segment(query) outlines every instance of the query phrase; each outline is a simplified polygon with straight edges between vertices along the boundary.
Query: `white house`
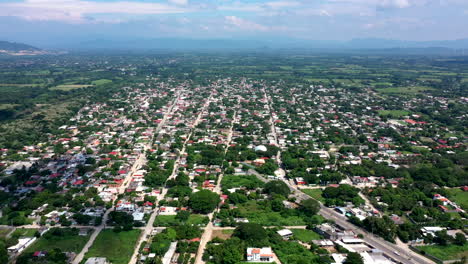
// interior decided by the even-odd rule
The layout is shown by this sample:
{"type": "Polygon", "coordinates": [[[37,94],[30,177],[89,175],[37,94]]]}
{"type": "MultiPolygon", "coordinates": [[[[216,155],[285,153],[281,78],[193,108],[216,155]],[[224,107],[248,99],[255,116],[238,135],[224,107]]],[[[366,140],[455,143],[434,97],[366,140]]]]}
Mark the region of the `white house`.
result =
{"type": "Polygon", "coordinates": [[[247,248],[247,261],[250,262],[273,262],[274,260],[274,255],[270,247],[265,247],[261,248],[247,248]]]}

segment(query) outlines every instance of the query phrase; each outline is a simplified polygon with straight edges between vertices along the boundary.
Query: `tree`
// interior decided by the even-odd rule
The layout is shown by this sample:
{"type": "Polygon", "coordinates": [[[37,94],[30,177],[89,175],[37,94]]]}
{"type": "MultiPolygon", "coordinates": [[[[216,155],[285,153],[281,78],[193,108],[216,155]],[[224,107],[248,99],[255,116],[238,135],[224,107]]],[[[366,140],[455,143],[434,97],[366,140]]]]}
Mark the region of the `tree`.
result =
{"type": "Polygon", "coordinates": [[[0,240],[0,263],[8,263],[8,255],[7,248],[4,242],[0,240]]]}
{"type": "Polygon", "coordinates": [[[267,234],[265,230],[261,225],[254,223],[241,223],[234,231],[233,236],[241,239],[246,241],[250,244],[258,245],[258,244],[262,242],[267,238],[267,234]]]}
{"type": "Polygon", "coordinates": [[[279,180],[274,180],[276,181],[271,181],[267,183],[266,183],[264,188],[265,192],[271,195],[274,194],[278,194],[286,197],[290,194],[290,190],[288,186],[284,182],[279,180]]]}
{"type": "Polygon", "coordinates": [[[319,202],[313,199],[306,199],[308,200],[303,200],[300,204],[300,208],[298,208],[308,216],[312,216],[315,215],[319,212],[320,208],[320,206],[319,202]]]}
{"type": "Polygon", "coordinates": [[[209,213],[214,210],[219,203],[220,201],[219,195],[211,191],[207,190],[201,190],[201,191],[194,193],[190,196],[189,203],[190,207],[196,212],[205,214],[209,213]]]}
{"type": "Polygon", "coordinates": [[[175,218],[183,222],[187,221],[188,220],[190,216],[190,213],[191,212],[182,210],[178,212],[175,218]]]}
{"type": "Polygon", "coordinates": [[[457,233],[454,240],[454,243],[458,245],[462,246],[466,244],[467,240],[464,234],[460,233],[457,233]]]}
{"type": "Polygon", "coordinates": [[[348,253],[347,257],[344,263],[345,264],[364,264],[364,262],[360,254],[353,252],[349,252],[351,253],[348,253]]]}

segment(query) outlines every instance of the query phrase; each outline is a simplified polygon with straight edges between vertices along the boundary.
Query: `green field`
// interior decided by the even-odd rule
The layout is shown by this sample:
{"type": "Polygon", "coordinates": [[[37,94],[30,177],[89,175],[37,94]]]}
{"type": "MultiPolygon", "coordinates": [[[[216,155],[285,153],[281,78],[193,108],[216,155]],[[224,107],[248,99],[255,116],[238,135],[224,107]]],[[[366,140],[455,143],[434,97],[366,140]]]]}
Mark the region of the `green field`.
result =
{"type": "MultiPolygon", "coordinates": [[[[178,225],[183,224],[181,221],[175,218],[177,216],[173,215],[160,215],[156,217],[154,224],[154,226],[165,226],[165,227],[178,225]]],[[[206,226],[209,220],[206,216],[203,215],[191,214],[186,224],[200,226],[206,226]]]]}
{"type": "Polygon", "coordinates": [[[246,203],[239,205],[239,209],[242,215],[246,216],[247,219],[252,223],[257,223],[266,226],[292,226],[305,225],[303,218],[298,216],[285,216],[287,217],[282,216],[280,212],[267,211],[255,201],[251,200],[246,203]]]}
{"type": "Polygon", "coordinates": [[[117,233],[110,229],[104,229],[100,233],[89,250],[86,254],[84,259],[87,259],[91,257],[105,257],[114,264],[127,264],[133,254],[135,245],[141,232],[140,230],[123,231],[117,233]]]}
{"type": "Polygon", "coordinates": [[[13,228],[9,227],[4,227],[0,228],[0,238],[5,238],[7,234],[11,232],[13,228]]]}
{"type": "Polygon", "coordinates": [[[0,110],[3,110],[13,108],[16,106],[18,106],[18,104],[0,104],[0,110]]]}
{"type": "Polygon", "coordinates": [[[221,184],[223,188],[229,189],[239,187],[246,187],[250,189],[253,189],[257,187],[263,187],[264,183],[255,176],[253,175],[225,175],[222,180],[221,184]]]}
{"type": "Polygon", "coordinates": [[[52,235],[48,236],[47,233],[34,242],[30,247],[25,250],[25,253],[29,253],[37,251],[50,251],[57,248],[64,252],[72,252],[79,253],[89,239],[91,235],[83,236],[78,236],[78,230],[74,230],[70,228],[64,230],[66,233],[59,235],[52,235]]]}
{"type": "Polygon", "coordinates": [[[386,116],[390,115],[393,118],[399,118],[403,116],[409,115],[410,113],[410,112],[403,110],[378,110],[379,115],[382,116],[386,116]]]}
{"type": "Polygon", "coordinates": [[[325,200],[322,196],[322,189],[302,189],[301,191],[315,199],[323,203],[325,200]]]}
{"type": "Polygon", "coordinates": [[[423,86],[412,86],[410,87],[400,87],[382,88],[378,88],[377,91],[381,93],[390,94],[413,94],[420,93],[425,91],[432,90],[432,88],[423,86]]]}
{"type": "Polygon", "coordinates": [[[98,80],[92,81],[92,84],[95,85],[100,85],[110,83],[112,82],[112,80],[106,79],[100,79],[98,80]]]}
{"type": "Polygon", "coordinates": [[[437,245],[425,246],[418,246],[417,248],[442,260],[453,260],[460,259],[463,257],[468,257],[468,244],[463,245],[465,246],[454,245],[442,246],[437,245]]]}
{"type": "Polygon", "coordinates": [[[448,191],[450,195],[449,199],[453,200],[455,202],[464,209],[467,210],[468,210],[468,192],[464,192],[464,191],[458,188],[451,188],[453,189],[449,189],[448,191]]]}
{"type": "Polygon", "coordinates": [[[37,229],[30,229],[22,228],[18,228],[12,233],[12,237],[34,237],[35,233],[36,233],[37,229]]]}
{"type": "Polygon", "coordinates": [[[60,85],[50,88],[50,90],[55,90],[68,91],[76,89],[85,88],[91,86],[91,85],[72,84],[63,84],[65,85],[60,85]]]}
{"type": "Polygon", "coordinates": [[[294,235],[294,238],[303,242],[308,243],[312,240],[317,240],[322,238],[319,234],[311,230],[303,229],[291,229],[294,235]]]}

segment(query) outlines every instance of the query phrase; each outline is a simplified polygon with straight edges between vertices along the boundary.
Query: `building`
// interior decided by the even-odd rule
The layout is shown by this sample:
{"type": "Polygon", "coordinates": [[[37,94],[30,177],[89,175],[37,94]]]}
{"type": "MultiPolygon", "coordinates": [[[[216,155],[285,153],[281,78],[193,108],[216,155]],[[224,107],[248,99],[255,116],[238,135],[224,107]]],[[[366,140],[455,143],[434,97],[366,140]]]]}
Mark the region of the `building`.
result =
{"type": "Polygon", "coordinates": [[[106,258],[100,257],[91,257],[93,258],[89,258],[85,263],[86,264],[109,264],[109,263],[106,258]]]}
{"type": "Polygon", "coordinates": [[[15,245],[8,248],[8,252],[11,253],[20,253],[26,248],[33,243],[36,239],[36,237],[25,237],[27,238],[22,238],[18,239],[18,243],[15,245]]]}
{"type": "Polygon", "coordinates": [[[273,253],[270,247],[265,247],[261,248],[247,248],[247,261],[250,262],[273,262],[275,258],[273,253]]]}
{"type": "Polygon", "coordinates": [[[276,232],[284,239],[288,239],[293,236],[293,232],[291,230],[287,229],[283,229],[276,232]]]}

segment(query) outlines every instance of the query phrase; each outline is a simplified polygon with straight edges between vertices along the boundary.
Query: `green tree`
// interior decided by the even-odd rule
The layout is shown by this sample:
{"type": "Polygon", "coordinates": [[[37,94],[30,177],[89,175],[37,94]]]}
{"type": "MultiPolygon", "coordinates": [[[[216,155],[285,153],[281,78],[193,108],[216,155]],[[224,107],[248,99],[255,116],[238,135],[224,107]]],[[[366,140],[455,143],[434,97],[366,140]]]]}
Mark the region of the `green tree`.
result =
{"type": "Polygon", "coordinates": [[[300,205],[299,209],[303,212],[308,216],[311,216],[315,215],[319,212],[320,208],[320,206],[319,202],[313,199],[306,199],[308,200],[303,200],[300,204],[300,205]]]}
{"type": "Polygon", "coordinates": [[[288,186],[284,182],[279,180],[274,180],[276,181],[271,181],[267,183],[266,183],[264,188],[265,192],[271,195],[274,194],[278,194],[283,196],[286,197],[290,194],[290,190],[288,186]]]}
{"type": "Polygon", "coordinates": [[[258,246],[262,245],[266,238],[267,238],[267,234],[265,230],[260,224],[252,223],[241,223],[234,231],[233,236],[241,239],[246,241],[250,244],[258,246]]]}
{"type": "Polygon", "coordinates": [[[364,262],[360,254],[353,252],[351,252],[347,254],[347,257],[344,263],[345,264],[364,264],[364,262]]]}
{"type": "Polygon", "coordinates": [[[215,209],[219,203],[220,201],[219,195],[211,191],[207,190],[201,190],[201,191],[194,193],[190,196],[189,203],[190,207],[196,212],[205,214],[209,213],[215,209]]]}

